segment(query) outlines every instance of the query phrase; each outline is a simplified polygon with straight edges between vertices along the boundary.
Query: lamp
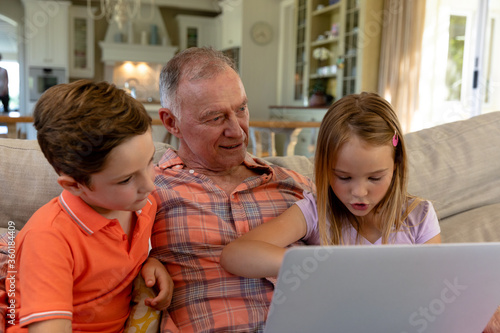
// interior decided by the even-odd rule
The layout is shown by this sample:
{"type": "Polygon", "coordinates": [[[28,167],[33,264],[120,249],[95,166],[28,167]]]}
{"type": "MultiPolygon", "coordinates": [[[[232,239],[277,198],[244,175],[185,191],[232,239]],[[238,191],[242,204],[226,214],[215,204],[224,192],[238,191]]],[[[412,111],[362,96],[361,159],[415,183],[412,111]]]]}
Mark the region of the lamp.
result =
{"type": "MultiPolygon", "coordinates": [[[[87,9],[89,16],[96,20],[106,17],[106,19],[109,23],[112,20],[116,22],[120,31],[126,22],[133,19],[137,16],[140,16],[141,0],[99,0],[100,4],[100,13],[94,14],[91,7],[91,2],[94,0],[87,0],[87,9]]],[[[154,0],[150,0],[151,4],[151,14],[149,19],[153,19],[152,18],[154,14],[153,8],[154,4],[154,0]]]]}

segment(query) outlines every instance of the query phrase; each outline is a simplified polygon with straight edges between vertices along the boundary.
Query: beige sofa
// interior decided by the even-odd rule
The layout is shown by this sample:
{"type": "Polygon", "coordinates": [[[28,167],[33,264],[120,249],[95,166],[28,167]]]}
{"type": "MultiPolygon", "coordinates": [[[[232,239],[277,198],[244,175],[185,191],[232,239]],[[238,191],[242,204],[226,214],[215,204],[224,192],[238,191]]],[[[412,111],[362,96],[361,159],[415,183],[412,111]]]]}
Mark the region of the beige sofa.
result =
{"type": "MultiPolygon", "coordinates": [[[[456,122],[405,135],[410,163],[410,192],[433,201],[439,217],[442,230],[443,242],[485,242],[500,241],[500,112],[495,112],[463,121],[456,122]]],[[[36,141],[9,139],[0,139],[0,232],[4,232],[9,225],[21,229],[32,214],[41,206],[60,193],[61,189],[56,182],[57,175],[45,159],[36,141]]],[[[265,158],[268,162],[281,165],[295,170],[309,177],[313,176],[313,165],[311,160],[302,156],[265,158]]],[[[168,145],[161,143],[155,143],[157,149],[155,158],[157,162],[168,145]]],[[[0,318],[0,333],[4,330],[0,318]]]]}
{"type": "MultiPolygon", "coordinates": [[[[405,137],[409,155],[410,173],[409,189],[411,193],[433,201],[439,217],[442,229],[443,242],[479,242],[500,241],[500,111],[472,118],[468,120],[455,122],[408,134],[405,137]]],[[[56,174],[40,151],[36,141],[8,139],[0,139],[0,228],[7,228],[9,221],[13,221],[17,229],[21,229],[32,214],[41,206],[60,193],[61,189],[56,182],[56,174]]],[[[311,160],[302,156],[265,158],[269,162],[288,167],[312,178],[313,167],[311,160]]],[[[157,150],[155,158],[157,161],[169,145],[155,142],[157,150]]]]}

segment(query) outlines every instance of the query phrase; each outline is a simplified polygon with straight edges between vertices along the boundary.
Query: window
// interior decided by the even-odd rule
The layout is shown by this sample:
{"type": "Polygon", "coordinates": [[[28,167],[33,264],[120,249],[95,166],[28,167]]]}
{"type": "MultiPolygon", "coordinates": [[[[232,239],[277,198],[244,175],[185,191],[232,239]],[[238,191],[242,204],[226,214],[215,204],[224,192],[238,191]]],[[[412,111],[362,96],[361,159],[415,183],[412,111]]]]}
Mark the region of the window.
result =
{"type": "Polygon", "coordinates": [[[419,90],[419,108],[412,120],[411,131],[469,118],[478,114],[496,111],[500,110],[500,96],[499,92],[500,72],[500,63],[494,61],[500,57],[500,1],[476,0],[438,0],[426,2],[425,25],[422,51],[419,90]],[[483,41],[479,40],[479,35],[483,36],[483,41]],[[481,10],[486,5],[486,10],[481,10]]]}
{"type": "MultiPolygon", "coordinates": [[[[8,61],[2,60],[0,63],[0,67],[4,68],[7,70],[9,81],[9,97],[10,95],[9,107],[10,111],[19,111],[19,89],[20,85],[19,68],[19,63],[15,61],[8,61]]],[[[2,108],[1,103],[0,104],[0,108],[2,108]]]]}
{"type": "Polygon", "coordinates": [[[451,15],[450,18],[448,52],[445,83],[446,81],[447,94],[446,101],[460,101],[462,93],[462,77],[464,62],[464,52],[467,18],[464,16],[451,15]]]}
{"type": "Polygon", "coordinates": [[[491,18],[489,24],[489,38],[486,39],[486,50],[484,66],[485,72],[485,76],[484,103],[486,104],[491,103],[491,89],[493,89],[492,84],[492,75],[493,55],[495,47],[496,46],[494,42],[496,37],[495,33],[496,25],[496,20],[493,18],[491,18]]]}

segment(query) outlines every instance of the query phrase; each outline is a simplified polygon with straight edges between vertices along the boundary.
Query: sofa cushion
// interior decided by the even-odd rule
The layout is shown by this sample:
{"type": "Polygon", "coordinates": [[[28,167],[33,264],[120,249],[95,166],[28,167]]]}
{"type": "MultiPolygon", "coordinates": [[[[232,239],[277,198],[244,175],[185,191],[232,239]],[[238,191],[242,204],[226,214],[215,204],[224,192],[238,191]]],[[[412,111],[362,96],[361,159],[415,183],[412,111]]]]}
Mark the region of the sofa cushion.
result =
{"type": "Polygon", "coordinates": [[[36,141],[27,140],[5,139],[0,139],[0,154],[1,158],[0,181],[1,186],[0,197],[0,227],[7,227],[8,221],[14,221],[18,230],[22,228],[26,222],[36,210],[46,203],[61,192],[61,188],[57,183],[57,174],[47,161],[40,150],[36,141]]]}
{"type": "Polygon", "coordinates": [[[500,139],[500,112],[494,112],[474,117],[468,120],[450,123],[405,135],[405,139],[408,152],[410,168],[409,177],[409,192],[432,201],[441,220],[451,216],[483,206],[500,202],[500,151],[499,147],[500,139]]]}
{"type": "Polygon", "coordinates": [[[456,215],[451,216],[440,221],[442,240],[445,243],[472,242],[497,242],[500,238],[500,220],[499,215],[500,207],[500,203],[481,207],[456,215]]]}
{"type": "MultiPolygon", "coordinates": [[[[9,221],[14,221],[19,231],[35,211],[53,198],[57,196],[61,193],[62,189],[57,183],[57,174],[52,167],[47,161],[42,153],[36,140],[0,139],[0,182],[1,186],[0,197],[0,228],[7,228],[9,221]]],[[[165,150],[170,146],[164,143],[155,142],[156,153],[153,161],[157,162],[165,150]]]]}
{"type": "Polygon", "coordinates": [[[125,328],[123,333],[155,333],[159,332],[160,319],[161,312],[145,305],[144,301],[148,298],[154,298],[156,294],[153,288],[147,287],[141,274],[139,274],[135,279],[133,283],[133,289],[131,305],[132,306],[130,315],[126,323],[125,328]]]}
{"type": "MultiPolygon", "coordinates": [[[[498,147],[500,140],[500,112],[493,112],[462,121],[447,124],[405,135],[409,159],[409,192],[433,201],[440,220],[487,205],[500,203],[500,151],[498,147]]],[[[40,207],[62,191],[56,182],[57,176],[42,154],[36,141],[32,140],[0,139],[0,227],[6,228],[8,221],[15,221],[19,230],[33,213],[40,207]]],[[[269,157],[264,159],[268,162],[289,168],[312,178],[313,174],[312,160],[302,156],[289,156],[287,157],[269,157]]],[[[156,151],[154,161],[158,161],[169,145],[155,141],[156,151]]]]}
{"type": "Polygon", "coordinates": [[[296,156],[281,156],[267,157],[262,159],[268,163],[273,164],[295,171],[313,180],[314,167],[313,162],[312,164],[311,159],[304,156],[294,155],[296,156]]]}

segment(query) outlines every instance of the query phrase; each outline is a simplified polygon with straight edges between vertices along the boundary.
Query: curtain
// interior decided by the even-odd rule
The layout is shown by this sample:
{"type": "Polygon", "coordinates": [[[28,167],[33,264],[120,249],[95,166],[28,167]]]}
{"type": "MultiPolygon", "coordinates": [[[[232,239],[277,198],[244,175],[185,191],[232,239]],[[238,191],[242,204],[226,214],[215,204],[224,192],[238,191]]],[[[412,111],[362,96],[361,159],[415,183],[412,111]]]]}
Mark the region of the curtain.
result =
{"type": "Polygon", "coordinates": [[[425,7],[426,0],[384,0],[384,16],[381,45],[378,88],[379,94],[388,100],[393,106],[397,113],[404,132],[408,132],[411,127],[412,116],[418,108],[420,67],[421,61],[422,38],[424,29],[425,7]]]}

